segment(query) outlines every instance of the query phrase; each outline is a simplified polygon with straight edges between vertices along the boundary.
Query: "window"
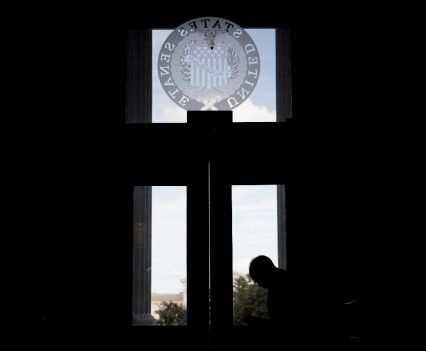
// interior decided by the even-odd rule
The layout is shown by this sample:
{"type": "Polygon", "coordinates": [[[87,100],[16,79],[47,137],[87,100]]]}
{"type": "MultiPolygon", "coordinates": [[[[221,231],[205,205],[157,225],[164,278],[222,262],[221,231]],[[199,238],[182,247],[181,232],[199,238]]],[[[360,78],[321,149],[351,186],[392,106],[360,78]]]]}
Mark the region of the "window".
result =
{"type": "MultiPolygon", "coordinates": [[[[274,29],[247,29],[247,31],[255,42],[261,56],[260,59],[261,64],[259,80],[253,93],[245,102],[233,110],[233,122],[276,122],[276,62],[275,43],[276,41],[274,29]]],[[[186,110],[174,104],[164,91],[157,77],[157,66],[153,63],[152,68],[152,123],[186,123],[187,119],[186,110]]],[[[152,62],[156,63],[162,45],[171,31],[169,30],[152,30],[152,62]]]]}
{"type": "MultiPolygon", "coordinates": [[[[164,153],[153,153],[154,158],[134,167],[138,173],[135,179],[149,179],[144,184],[185,184],[186,193],[185,202],[187,208],[180,217],[186,219],[186,231],[183,235],[186,246],[176,259],[169,259],[176,246],[172,241],[160,245],[161,232],[156,227],[177,227],[163,222],[173,220],[172,197],[167,187],[136,186],[134,192],[135,212],[134,216],[133,325],[156,325],[158,316],[154,302],[157,293],[181,294],[180,305],[187,309],[187,328],[150,328],[139,328],[142,337],[155,339],[154,335],[180,335],[183,340],[206,340],[217,349],[223,340],[236,341],[227,337],[230,330],[239,329],[247,332],[247,328],[234,328],[233,307],[233,270],[238,275],[247,273],[250,259],[259,254],[268,254],[280,268],[286,267],[284,185],[285,180],[281,172],[270,177],[269,167],[277,159],[269,152],[259,161],[257,153],[248,163],[243,151],[251,150],[251,142],[260,135],[263,141],[266,131],[278,131],[287,126],[273,122],[283,122],[291,117],[291,92],[289,34],[287,30],[274,28],[248,29],[258,48],[261,58],[261,74],[255,90],[243,104],[232,111],[220,111],[204,114],[204,111],[186,111],[173,103],[165,93],[157,78],[158,51],[169,31],[156,29],[130,31],[128,39],[127,123],[157,124],[130,127],[135,137],[135,145],[139,145],[140,140],[164,143],[173,148],[173,157],[164,153]],[[243,208],[251,205],[256,212],[263,201],[266,206],[263,227],[258,223],[258,231],[247,232],[243,227],[248,215],[243,208]],[[265,245],[252,252],[244,241],[243,235],[254,237],[261,232],[267,232],[267,240],[260,241],[265,245]],[[229,143],[228,149],[234,151],[218,156],[211,146],[229,143]],[[163,287],[161,274],[174,273],[163,287]],[[161,192],[164,196],[163,207],[155,208],[161,203],[154,200],[161,192]],[[235,184],[262,184],[262,181],[269,185],[230,185],[235,184]],[[231,122],[272,122],[255,124],[231,122]],[[197,118],[201,112],[206,119],[197,118]],[[249,192],[253,192],[252,197],[245,197],[249,192]],[[166,286],[173,281],[174,288],[166,286]],[[156,225],[156,212],[160,219],[156,225]],[[237,150],[233,145],[244,146],[237,150]],[[231,142],[222,136],[230,136],[231,142]]],[[[283,146],[273,132],[274,149],[283,146]]],[[[265,143],[260,143],[256,150],[259,155],[265,151],[265,143]]],[[[249,226],[253,226],[256,217],[251,216],[249,226]]],[[[142,151],[151,155],[150,147],[142,151]]]]}
{"type": "Polygon", "coordinates": [[[254,284],[248,276],[250,260],[257,256],[266,254],[278,268],[286,268],[286,264],[285,200],[284,185],[233,185],[232,190],[232,221],[233,257],[234,305],[234,324],[241,325],[241,320],[249,314],[263,318],[268,318],[266,302],[266,291],[254,284]]]}
{"type": "Polygon", "coordinates": [[[169,317],[168,324],[172,323],[176,325],[186,325],[186,306],[187,302],[186,293],[186,186],[135,186],[134,191],[134,220],[133,285],[133,325],[164,325],[164,318],[169,317]],[[164,316],[160,319],[159,310],[163,311],[164,316]],[[172,313],[177,313],[173,318],[172,313]]]}
{"type": "MultiPolygon", "coordinates": [[[[290,46],[289,32],[285,29],[264,28],[246,29],[255,42],[260,54],[261,63],[259,80],[253,92],[245,102],[233,110],[233,122],[269,122],[284,121],[292,117],[291,88],[290,46]]],[[[171,31],[164,29],[155,29],[151,30],[129,32],[128,53],[127,117],[127,123],[186,123],[186,111],[173,103],[163,90],[159,81],[156,64],[161,46],[171,31]]]]}

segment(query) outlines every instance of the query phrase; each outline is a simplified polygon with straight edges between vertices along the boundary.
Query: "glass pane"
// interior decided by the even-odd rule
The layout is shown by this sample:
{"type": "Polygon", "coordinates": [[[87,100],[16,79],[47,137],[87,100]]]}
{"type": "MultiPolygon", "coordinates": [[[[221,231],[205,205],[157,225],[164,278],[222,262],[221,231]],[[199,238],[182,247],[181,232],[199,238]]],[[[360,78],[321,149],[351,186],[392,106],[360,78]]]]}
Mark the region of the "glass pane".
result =
{"type": "Polygon", "coordinates": [[[134,191],[134,241],[133,264],[133,325],[186,325],[186,186],[135,186],[134,191]]]}
{"type": "Polygon", "coordinates": [[[280,197],[285,187],[274,185],[245,185],[243,186],[232,186],[232,218],[233,252],[234,300],[234,325],[244,325],[243,320],[249,315],[261,318],[268,318],[266,299],[267,291],[253,282],[249,275],[249,266],[252,259],[260,255],[264,255],[270,258],[276,267],[284,268],[285,262],[285,225],[282,225],[285,220],[285,208],[284,203],[280,197]]]}
{"type": "MultiPolygon", "coordinates": [[[[260,55],[260,61],[261,65],[259,79],[253,92],[247,100],[239,106],[233,110],[233,122],[276,122],[276,62],[275,39],[275,29],[246,29],[258,48],[260,55]]],[[[185,110],[173,103],[162,87],[158,78],[157,63],[161,47],[165,40],[172,31],[170,30],[152,30],[152,123],[186,123],[187,119],[185,110]]]]}

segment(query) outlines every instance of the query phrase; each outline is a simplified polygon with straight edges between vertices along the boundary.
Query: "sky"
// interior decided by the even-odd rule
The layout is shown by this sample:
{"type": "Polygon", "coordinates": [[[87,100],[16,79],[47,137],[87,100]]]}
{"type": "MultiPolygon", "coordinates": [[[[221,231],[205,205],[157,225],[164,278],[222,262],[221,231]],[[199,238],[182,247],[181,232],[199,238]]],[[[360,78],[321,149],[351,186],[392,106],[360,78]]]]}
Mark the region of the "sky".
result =
{"type": "MultiPolygon", "coordinates": [[[[154,186],[152,192],[152,291],[163,293],[168,292],[180,292],[182,288],[181,279],[186,277],[186,187],[158,187],[154,186]]],[[[232,228],[233,232],[233,270],[242,273],[248,273],[248,266],[251,259],[260,254],[268,255],[277,264],[277,197],[275,185],[259,185],[255,186],[233,186],[232,192],[233,206],[232,228]]],[[[275,29],[246,29],[258,48],[260,56],[260,73],[258,83],[250,97],[233,111],[233,122],[259,121],[272,122],[276,121],[275,29]]],[[[186,111],[174,103],[167,95],[162,87],[158,78],[157,65],[159,52],[161,47],[171,30],[153,30],[152,45],[152,75],[153,79],[152,112],[152,123],[167,122],[186,122],[186,111]]]]}
{"type": "MultiPolygon", "coordinates": [[[[186,277],[186,186],[152,186],[152,291],[163,293],[168,292],[180,292],[182,288],[181,279],[186,277]]],[[[277,185],[246,185],[232,187],[232,224],[233,246],[233,271],[247,274],[250,260],[256,256],[261,254],[269,256],[277,266],[278,251],[277,246],[277,185]]]]}
{"type": "Polygon", "coordinates": [[[152,186],[152,257],[152,291],[164,293],[167,292],[180,292],[183,288],[180,280],[186,277],[186,186],[152,186]]]}
{"type": "MultiPolygon", "coordinates": [[[[275,39],[275,29],[245,29],[251,37],[257,46],[260,56],[260,72],[258,82],[253,92],[247,100],[235,109],[233,111],[233,122],[261,121],[266,122],[272,122],[276,121],[276,104],[275,39]]],[[[175,104],[165,92],[158,78],[157,66],[158,58],[161,47],[171,30],[153,30],[152,45],[152,75],[153,79],[152,114],[152,121],[155,123],[178,122],[186,123],[186,111],[182,108],[175,104]]]]}
{"type": "Polygon", "coordinates": [[[270,257],[277,267],[278,265],[278,247],[277,208],[277,185],[244,185],[244,186],[232,186],[232,225],[233,247],[233,270],[242,273],[247,274],[250,260],[255,257],[262,254],[270,257]]]}

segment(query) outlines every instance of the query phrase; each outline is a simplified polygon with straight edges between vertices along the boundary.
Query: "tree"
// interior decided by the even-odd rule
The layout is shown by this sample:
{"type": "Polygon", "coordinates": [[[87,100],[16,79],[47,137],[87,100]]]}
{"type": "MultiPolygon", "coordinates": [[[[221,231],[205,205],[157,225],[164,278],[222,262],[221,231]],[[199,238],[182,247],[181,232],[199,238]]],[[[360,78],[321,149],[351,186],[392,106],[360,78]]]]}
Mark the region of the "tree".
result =
{"type": "Polygon", "coordinates": [[[249,275],[238,277],[234,282],[234,325],[242,324],[241,319],[250,315],[262,318],[268,318],[267,299],[267,290],[255,284],[249,275]]]}
{"type": "Polygon", "coordinates": [[[159,316],[159,320],[157,322],[158,325],[165,326],[182,326],[187,324],[187,312],[186,307],[180,304],[170,301],[168,302],[166,301],[161,302],[157,312],[159,316]]]}
{"type": "MultiPolygon", "coordinates": [[[[234,325],[242,324],[241,320],[245,317],[250,315],[261,318],[269,318],[267,307],[267,290],[256,285],[249,275],[238,277],[234,282],[234,289],[233,293],[234,301],[234,325]]],[[[181,326],[187,324],[187,311],[186,307],[180,304],[169,301],[170,302],[162,301],[157,311],[159,318],[157,324],[163,326],[181,326]]]]}

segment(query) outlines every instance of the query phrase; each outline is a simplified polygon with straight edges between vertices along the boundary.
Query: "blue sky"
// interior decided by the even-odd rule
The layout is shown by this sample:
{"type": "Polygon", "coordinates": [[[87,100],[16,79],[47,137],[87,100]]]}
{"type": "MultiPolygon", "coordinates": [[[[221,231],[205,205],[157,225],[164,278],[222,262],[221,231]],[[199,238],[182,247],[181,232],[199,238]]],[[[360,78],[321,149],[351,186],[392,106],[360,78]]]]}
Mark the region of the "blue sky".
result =
{"type": "MultiPolygon", "coordinates": [[[[152,291],[159,292],[180,292],[182,287],[180,280],[186,277],[186,187],[182,186],[168,187],[153,186],[152,191],[152,291]]],[[[248,266],[251,259],[256,256],[262,254],[269,256],[277,266],[277,200],[276,185],[250,185],[248,186],[233,186],[232,191],[233,212],[232,221],[233,243],[233,270],[242,273],[248,273],[248,266]]]]}
{"type": "MultiPolygon", "coordinates": [[[[259,79],[254,91],[246,101],[234,110],[234,122],[243,121],[266,121],[271,122],[276,120],[276,102],[275,39],[275,29],[247,29],[247,31],[257,46],[260,56],[260,72],[259,79]]],[[[157,66],[158,58],[161,47],[171,30],[153,30],[152,45],[152,75],[153,79],[152,116],[153,122],[186,122],[186,111],[182,108],[176,105],[167,95],[161,85],[158,78],[157,66]]]]}
{"type": "Polygon", "coordinates": [[[159,292],[177,292],[181,291],[181,284],[180,280],[186,277],[186,186],[152,186],[152,291],[159,292]]]}
{"type": "Polygon", "coordinates": [[[245,186],[232,186],[232,225],[233,247],[233,269],[238,272],[247,273],[250,260],[256,256],[263,254],[269,256],[277,266],[278,251],[277,246],[278,235],[277,222],[277,185],[245,185],[245,186]]]}

